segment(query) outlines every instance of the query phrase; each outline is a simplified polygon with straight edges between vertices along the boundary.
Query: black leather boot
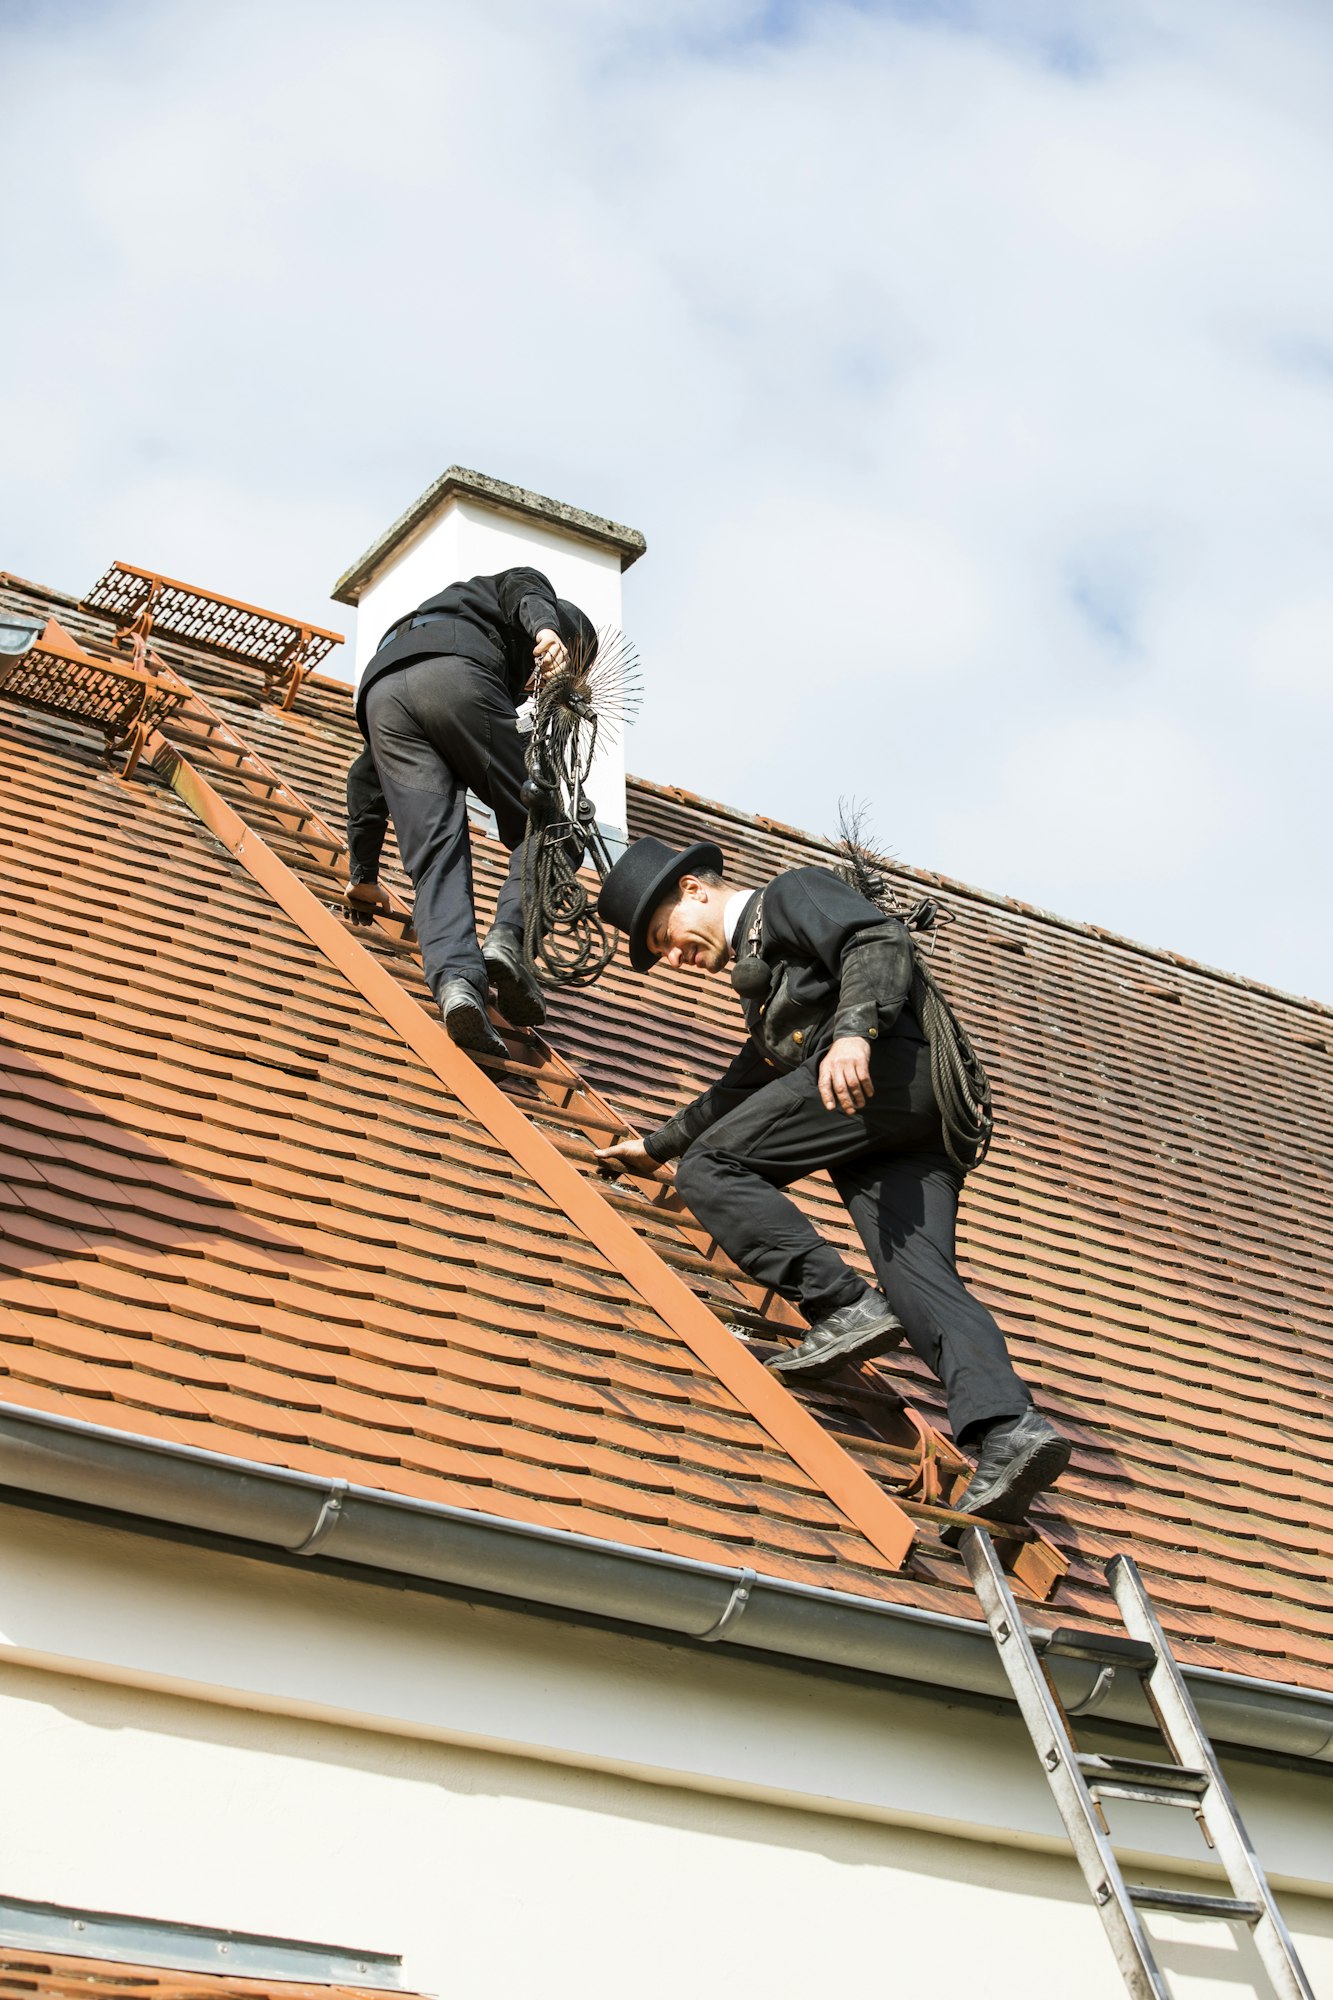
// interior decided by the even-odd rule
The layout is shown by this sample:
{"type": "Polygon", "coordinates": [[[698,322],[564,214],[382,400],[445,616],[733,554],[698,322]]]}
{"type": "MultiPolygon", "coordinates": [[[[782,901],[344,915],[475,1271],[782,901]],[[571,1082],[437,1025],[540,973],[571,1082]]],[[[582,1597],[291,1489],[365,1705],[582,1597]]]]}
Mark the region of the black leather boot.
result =
{"type": "Polygon", "coordinates": [[[489,1020],[482,996],[466,977],[457,977],[445,981],[440,988],[438,1002],[447,1032],[458,1046],[471,1052],[502,1058],[508,1055],[506,1045],[489,1020]]]}
{"type": "Polygon", "coordinates": [[[546,1018],[544,999],[537,979],[523,958],[521,935],[507,926],[496,926],[482,943],[482,953],[490,979],[496,993],[499,1012],[514,1026],[529,1027],[542,1024],[546,1018]]]}
{"type": "Polygon", "coordinates": [[[832,1311],[814,1322],[798,1347],[768,1361],[769,1370],[786,1381],[818,1382],[849,1365],[865,1361],[898,1345],[905,1331],[880,1291],[867,1288],[858,1300],[832,1311]]]}
{"type": "MultiPolygon", "coordinates": [[[[953,1505],[957,1510],[999,1521],[1021,1523],[1037,1494],[1055,1483],[1070,1461],[1072,1448],[1033,1407],[1019,1417],[993,1425],[985,1435],[971,1481],[953,1505]]],[[[950,1526],[942,1530],[942,1539],[956,1547],[963,1530],[950,1526]]]]}

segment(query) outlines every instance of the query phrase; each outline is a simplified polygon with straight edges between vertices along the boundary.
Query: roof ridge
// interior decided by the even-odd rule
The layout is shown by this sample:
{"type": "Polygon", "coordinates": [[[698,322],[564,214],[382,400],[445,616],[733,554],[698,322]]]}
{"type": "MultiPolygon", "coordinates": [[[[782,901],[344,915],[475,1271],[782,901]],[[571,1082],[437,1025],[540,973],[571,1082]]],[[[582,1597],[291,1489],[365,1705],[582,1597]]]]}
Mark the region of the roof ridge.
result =
{"type": "Polygon", "coordinates": [[[66,606],[70,608],[77,608],[82,600],[70,593],[8,571],[0,571],[0,587],[13,586],[66,606]]]}
{"type": "MultiPolygon", "coordinates": [[[[890,863],[895,873],[993,908],[1002,909],[1067,933],[1092,938],[1102,943],[1224,985],[1232,986],[1326,1018],[1333,1018],[1333,1004],[1327,1003],[1151,945],[1103,927],[1063,915],[894,858],[890,863]]],[[[838,845],[829,838],[761,814],[748,813],[682,787],[627,774],[627,785],[648,794],[707,811],[735,824],[747,825],[835,853],[838,845]]]]}

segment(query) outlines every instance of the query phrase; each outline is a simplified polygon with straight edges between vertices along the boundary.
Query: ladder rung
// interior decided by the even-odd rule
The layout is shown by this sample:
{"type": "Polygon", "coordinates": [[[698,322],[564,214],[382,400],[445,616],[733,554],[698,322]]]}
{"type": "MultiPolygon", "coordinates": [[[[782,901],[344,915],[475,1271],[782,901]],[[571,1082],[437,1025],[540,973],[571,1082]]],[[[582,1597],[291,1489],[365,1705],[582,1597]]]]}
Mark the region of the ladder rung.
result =
{"type": "Polygon", "coordinates": [[[1127,1893],[1136,1907],[1176,1913],[1191,1914],[1254,1922],[1264,1914],[1260,1904],[1232,1897],[1159,1889],[1137,1884],[1126,1884],[1127,1893]]]}
{"type": "Polygon", "coordinates": [[[1030,1634],[1034,1648],[1041,1655],[1085,1660],[1101,1665],[1124,1668],[1139,1673],[1149,1673],[1157,1663],[1157,1655],[1151,1645],[1123,1634],[1087,1632],[1074,1628],[1056,1628],[1048,1633],[1032,1630],[1030,1634]]]}
{"type": "MultiPolygon", "coordinates": [[[[403,931],[413,928],[413,919],[411,911],[377,908],[374,912],[375,923],[385,922],[397,925],[403,931]]],[[[331,914],[346,921],[351,928],[369,931],[374,930],[374,924],[362,926],[356,925],[350,915],[348,906],[344,900],[325,904],[331,914]]]]}
{"type": "MultiPolygon", "coordinates": [[[[284,829],[291,831],[303,830],[307,827],[324,825],[320,815],[287,802],[283,797],[271,795],[265,800],[256,803],[276,817],[297,822],[296,827],[284,829]]],[[[330,841],[340,849],[344,844],[325,827],[326,838],[321,838],[320,845],[328,845],[330,841]]]]}
{"type": "Polygon", "coordinates": [[[1038,1531],[1027,1524],[1000,1521],[962,1512],[940,1505],[904,1499],[890,1487],[886,1487],[901,1508],[913,1516],[945,1526],[963,1529],[980,1529],[992,1541],[1028,1543],[1036,1540],[1038,1531]]]}
{"type": "Polygon", "coordinates": [[[223,732],[227,726],[218,721],[211,721],[192,715],[187,707],[177,711],[176,715],[169,719],[167,730],[173,740],[182,736],[193,745],[201,749],[211,745],[213,738],[223,732]]]}
{"type": "Polygon", "coordinates": [[[1090,1791],[1095,1794],[1141,1799],[1152,1803],[1193,1804],[1206,1792],[1211,1781],[1208,1773],[1154,1761],[1080,1753],[1077,1759],[1080,1770],[1090,1791]]]}
{"type": "MultiPolygon", "coordinates": [[[[587,1095],[586,1087],[571,1074],[567,1074],[554,1063],[543,1064],[525,1060],[511,1058],[502,1066],[507,1073],[517,1078],[530,1081],[540,1087],[568,1091],[572,1100],[587,1095]]],[[[622,1123],[621,1129],[625,1137],[634,1136],[630,1127],[622,1123]]],[[[501,1067],[497,1058],[494,1067],[501,1067]]]]}
{"type": "Polygon", "coordinates": [[[276,796],[258,800],[243,777],[235,784],[216,783],[214,787],[228,802],[238,806],[255,806],[276,818],[297,822],[280,829],[286,833],[312,839],[321,847],[341,851],[345,844],[327,829],[316,835],[307,834],[306,829],[323,825],[320,815],[276,796]]]}

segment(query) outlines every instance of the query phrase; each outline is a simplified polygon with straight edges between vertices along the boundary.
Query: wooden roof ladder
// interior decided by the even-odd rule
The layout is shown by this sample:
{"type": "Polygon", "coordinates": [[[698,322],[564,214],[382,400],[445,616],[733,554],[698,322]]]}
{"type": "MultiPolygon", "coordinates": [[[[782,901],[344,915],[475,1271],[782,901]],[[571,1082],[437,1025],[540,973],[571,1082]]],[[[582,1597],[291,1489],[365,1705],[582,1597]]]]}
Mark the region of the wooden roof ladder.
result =
{"type": "Polygon", "coordinates": [[[962,1536],[963,1555],[1003,1665],[1132,2000],[1172,2000],[1138,1913],[1148,1909],[1248,1924],[1278,2000],[1316,1999],[1139,1571],[1131,1558],[1117,1554],[1108,1564],[1108,1580],[1127,1634],[1102,1636],[1083,1629],[1035,1633],[1026,1627],[989,1538],[972,1529],[962,1536]],[[1192,1810],[1227,1875],[1231,1896],[1152,1888],[1124,1881],[1100,1801],[1109,1797],[1192,1810]],[[1102,1670],[1085,1710],[1120,1669],[1138,1674],[1173,1762],[1081,1754],[1045,1661],[1062,1656],[1094,1661],[1102,1670]]]}
{"type": "MultiPolygon", "coordinates": [[[[779,1399],[823,1432],[824,1455],[843,1462],[838,1480],[869,1481],[846,1447],[865,1440],[841,1435],[828,1419],[828,1394],[795,1395],[757,1362],[745,1333],[775,1346],[806,1331],[794,1308],[739,1273],[681,1201],[665,1171],[658,1182],[630,1190],[606,1182],[588,1193],[628,1224],[651,1262],[698,1285],[700,1277],[726,1292],[730,1303],[706,1312],[716,1337],[725,1331],[713,1313],[720,1310],[745,1323],[709,1343],[711,1364],[731,1370],[730,1353],[743,1356],[744,1401],[779,1399]],[[654,1236],[651,1247],[644,1240],[646,1223],[654,1236]]],[[[346,881],[346,848],[341,836],[194,690],[172,718],[153,760],[199,811],[201,786],[209,772],[223,789],[244,796],[247,814],[257,809],[270,824],[276,856],[326,898],[346,881]],[[182,751],[201,769],[183,763],[182,751]]],[[[897,1567],[910,1551],[913,1524],[980,1526],[1002,1546],[1004,1564],[1032,1598],[1050,1597],[1069,1566],[1065,1553],[1031,1526],[982,1522],[954,1511],[949,1502],[971,1476],[971,1467],[952,1443],[893,1392],[877,1384],[874,1487],[903,1528],[893,1536],[897,1567]]],[[[466,1058],[494,1080],[586,1179],[590,1146],[632,1134],[628,1124],[540,1034],[495,1021],[510,1050],[507,1059],[466,1058]]],[[[372,927],[394,962],[416,961],[409,905],[389,891],[390,908],[372,927]]],[[[958,1561],[953,1552],[932,1542],[929,1554],[947,1562],[958,1561]]],[[[263,841],[262,834],[239,856],[246,862],[263,841]]]]}

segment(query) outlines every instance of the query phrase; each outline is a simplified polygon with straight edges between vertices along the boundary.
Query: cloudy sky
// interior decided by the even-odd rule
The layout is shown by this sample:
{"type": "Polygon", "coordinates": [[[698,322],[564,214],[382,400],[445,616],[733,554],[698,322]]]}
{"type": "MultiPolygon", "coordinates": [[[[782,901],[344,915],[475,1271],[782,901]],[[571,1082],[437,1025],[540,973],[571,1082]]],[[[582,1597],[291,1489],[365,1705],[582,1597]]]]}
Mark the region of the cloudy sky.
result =
{"type": "Polygon", "coordinates": [[[627,577],[626,616],[649,677],[630,767],[825,832],[844,793],[868,800],[881,841],[913,861],[1333,1002],[1329,756],[1333,683],[1333,7],[1299,0],[771,0],[461,0],[0,0],[5,306],[0,321],[0,566],[80,590],[116,555],[337,625],[327,594],[336,574],[450,461],[474,466],[641,527],[650,553],[627,577]]]}

